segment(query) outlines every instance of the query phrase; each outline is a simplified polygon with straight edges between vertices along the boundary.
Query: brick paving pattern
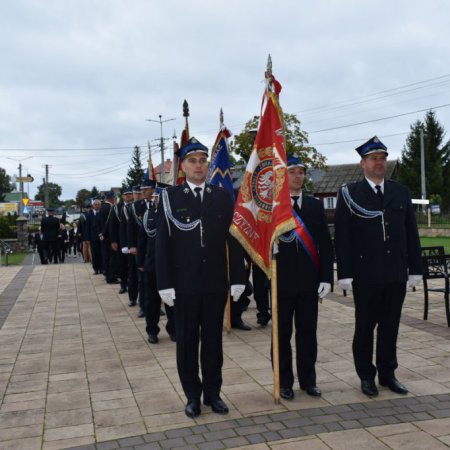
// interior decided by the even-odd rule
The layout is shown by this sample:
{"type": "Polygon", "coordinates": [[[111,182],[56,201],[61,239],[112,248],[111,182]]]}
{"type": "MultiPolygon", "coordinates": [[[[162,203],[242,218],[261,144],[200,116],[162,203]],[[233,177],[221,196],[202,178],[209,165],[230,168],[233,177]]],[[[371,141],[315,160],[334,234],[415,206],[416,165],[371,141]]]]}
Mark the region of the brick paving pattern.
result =
{"type": "Polygon", "coordinates": [[[351,295],[344,297],[340,291],[333,293],[319,306],[319,354],[317,366],[318,383],[323,393],[322,398],[311,398],[295,387],[296,399],[275,404],[272,397],[273,381],[269,355],[271,329],[256,327],[256,311],[252,303],[243,319],[254,328],[248,332],[234,330],[228,335],[224,333],[224,380],[222,396],[231,409],[227,416],[219,416],[203,405],[201,416],[192,421],[184,415],[185,400],[177,377],[174,345],[163,330],[158,345],[147,344],[144,321],[136,317],[137,309],[127,307],[127,296],[118,294],[118,285],[105,285],[102,275],[93,275],[90,265],[68,260],[64,265],[0,267],[0,308],[3,319],[0,326],[0,449],[161,449],[172,448],[219,449],[223,448],[274,449],[422,449],[448,448],[450,440],[450,330],[446,325],[443,301],[439,294],[432,294],[428,321],[423,321],[423,291],[408,292],[400,329],[398,378],[408,386],[410,393],[403,398],[381,387],[379,397],[370,400],[360,392],[359,381],[354,370],[351,349],[354,313],[351,295]]]}

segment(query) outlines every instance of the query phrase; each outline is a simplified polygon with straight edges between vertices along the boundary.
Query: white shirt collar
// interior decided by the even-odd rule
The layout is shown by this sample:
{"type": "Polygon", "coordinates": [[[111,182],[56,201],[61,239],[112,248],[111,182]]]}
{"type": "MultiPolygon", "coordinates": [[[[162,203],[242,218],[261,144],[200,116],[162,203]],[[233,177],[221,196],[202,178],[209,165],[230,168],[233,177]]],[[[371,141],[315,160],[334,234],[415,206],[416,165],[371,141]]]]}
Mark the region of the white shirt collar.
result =
{"type": "MultiPolygon", "coordinates": [[[[375,183],[366,177],[365,177],[370,186],[375,193],[377,193],[377,189],[376,188],[377,184],[375,183]]],[[[384,195],[384,178],[383,181],[379,184],[378,184],[381,188],[381,191],[384,195]]]]}
{"type": "MultiPolygon", "coordinates": [[[[302,190],[298,196],[299,196],[299,197],[297,201],[297,203],[300,209],[301,209],[302,203],[302,190]]],[[[296,196],[295,194],[291,193],[290,192],[291,200],[291,205],[294,206],[294,199],[293,201],[292,196],[296,196]]]]}
{"type": "Polygon", "coordinates": [[[204,182],[200,185],[196,185],[186,180],[186,182],[191,190],[194,196],[196,196],[195,188],[199,187],[202,189],[200,193],[202,200],[203,198],[203,197],[205,186],[206,183],[204,182]]]}

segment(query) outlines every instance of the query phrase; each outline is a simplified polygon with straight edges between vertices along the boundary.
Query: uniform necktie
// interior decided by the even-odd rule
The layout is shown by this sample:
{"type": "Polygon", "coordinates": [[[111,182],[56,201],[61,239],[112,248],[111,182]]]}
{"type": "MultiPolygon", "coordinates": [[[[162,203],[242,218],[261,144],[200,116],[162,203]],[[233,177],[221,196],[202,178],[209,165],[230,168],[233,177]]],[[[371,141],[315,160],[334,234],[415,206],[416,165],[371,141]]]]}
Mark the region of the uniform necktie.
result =
{"type": "Polygon", "coordinates": [[[377,192],[376,193],[380,207],[381,210],[383,207],[383,198],[384,196],[380,185],[376,185],[375,188],[377,192]]]}
{"type": "Polygon", "coordinates": [[[300,214],[300,207],[298,203],[300,196],[292,196],[293,204],[293,209],[298,213],[296,214],[300,214]]]}
{"type": "Polygon", "coordinates": [[[194,190],[196,193],[196,198],[195,196],[196,202],[199,208],[201,208],[202,201],[201,194],[202,189],[201,187],[198,187],[194,188],[194,190]]]}

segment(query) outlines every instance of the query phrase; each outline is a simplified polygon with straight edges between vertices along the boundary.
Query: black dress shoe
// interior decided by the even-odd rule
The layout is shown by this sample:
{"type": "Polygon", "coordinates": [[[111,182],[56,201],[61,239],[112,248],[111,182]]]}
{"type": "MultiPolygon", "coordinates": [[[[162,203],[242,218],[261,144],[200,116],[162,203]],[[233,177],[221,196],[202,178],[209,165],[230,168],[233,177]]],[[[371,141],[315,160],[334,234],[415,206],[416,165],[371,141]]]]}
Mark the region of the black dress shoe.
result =
{"type": "Polygon", "coordinates": [[[137,315],[138,318],[141,318],[145,316],[145,314],[143,310],[141,309],[139,309],[139,311],[137,315]]]}
{"type": "Polygon", "coordinates": [[[235,329],[244,330],[242,331],[247,331],[251,330],[251,327],[247,325],[241,320],[240,321],[235,323],[231,325],[231,328],[235,329]]]}
{"type": "Polygon", "coordinates": [[[280,388],[280,397],[286,400],[293,400],[294,398],[294,392],[292,388],[280,388]]]}
{"type": "Polygon", "coordinates": [[[266,327],[270,319],[270,317],[266,317],[262,316],[257,318],[257,323],[262,327],[266,327]]]}
{"type": "Polygon", "coordinates": [[[169,334],[170,339],[172,342],[176,342],[176,336],[173,332],[172,334],[169,334]]]}
{"type": "Polygon", "coordinates": [[[148,342],[152,344],[157,344],[159,341],[158,337],[157,336],[157,335],[150,334],[149,336],[148,334],[148,342]]]}
{"type": "Polygon", "coordinates": [[[378,396],[378,390],[373,380],[361,380],[361,389],[364,394],[370,397],[373,397],[378,396]]]}
{"type": "Polygon", "coordinates": [[[119,294],[123,294],[127,292],[127,289],[123,287],[122,286],[118,292],[119,294]]]}
{"type": "Polygon", "coordinates": [[[379,385],[387,387],[392,391],[399,394],[405,395],[408,393],[408,389],[394,377],[388,379],[384,379],[380,378],[379,381],[379,385]]]}
{"type": "Polygon", "coordinates": [[[229,409],[223,400],[219,397],[216,399],[212,400],[207,397],[204,397],[204,405],[212,407],[212,411],[218,414],[228,414],[229,410],[229,409]]]}
{"type": "Polygon", "coordinates": [[[131,307],[136,306],[136,300],[129,300],[128,302],[128,306],[131,307]]]}
{"type": "Polygon", "coordinates": [[[185,408],[185,413],[188,417],[193,418],[197,417],[201,414],[200,401],[198,400],[189,400],[185,408]]]}
{"type": "Polygon", "coordinates": [[[321,395],[321,390],[316,386],[309,386],[307,387],[302,387],[301,389],[305,391],[306,391],[307,394],[314,397],[320,397],[321,395]]]}

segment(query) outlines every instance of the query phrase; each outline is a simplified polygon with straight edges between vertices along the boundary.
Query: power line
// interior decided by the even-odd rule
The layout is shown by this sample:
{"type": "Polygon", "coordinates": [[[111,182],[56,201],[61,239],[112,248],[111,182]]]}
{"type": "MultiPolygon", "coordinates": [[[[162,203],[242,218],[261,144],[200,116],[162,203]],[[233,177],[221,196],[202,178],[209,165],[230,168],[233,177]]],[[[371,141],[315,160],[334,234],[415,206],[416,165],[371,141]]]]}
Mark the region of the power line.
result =
{"type": "MultiPolygon", "coordinates": [[[[331,145],[349,143],[357,142],[361,142],[365,139],[367,139],[367,136],[363,138],[362,138],[340,141],[329,142],[319,143],[308,143],[308,146],[314,147],[324,145],[331,145]]],[[[385,138],[403,135],[408,134],[408,132],[403,132],[399,133],[395,133],[386,135],[380,135],[379,137],[383,139],[385,138]]]]}
{"type": "MultiPolygon", "coordinates": [[[[441,76],[417,82],[377,92],[372,94],[338,102],[319,106],[299,111],[293,114],[305,113],[325,109],[323,108],[338,107],[339,104],[343,107],[350,106],[355,102],[365,99],[371,99],[366,101],[378,100],[369,98],[374,97],[392,92],[395,92],[390,95],[397,95],[407,92],[415,90],[420,89],[431,87],[438,85],[447,84],[447,81],[443,83],[437,83],[424,86],[409,90],[404,91],[400,93],[394,91],[414,86],[432,81],[438,80],[450,77],[450,73],[445,75],[441,76]]],[[[389,95],[384,95],[382,98],[388,97],[389,95]]]]}
{"type": "Polygon", "coordinates": [[[409,112],[380,118],[356,123],[348,124],[330,128],[312,131],[309,131],[308,134],[312,134],[329,131],[361,125],[369,123],[377,122],[394,118],[400,117],[417,113],[427,111],[438,109],[450,106],[450,104],[446,104],[427,108],[409,112]]]}

